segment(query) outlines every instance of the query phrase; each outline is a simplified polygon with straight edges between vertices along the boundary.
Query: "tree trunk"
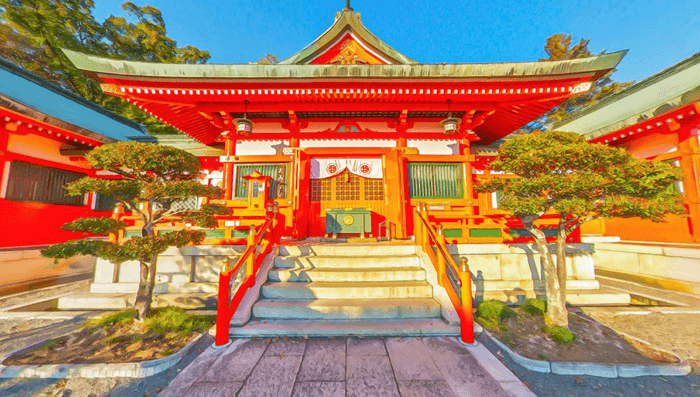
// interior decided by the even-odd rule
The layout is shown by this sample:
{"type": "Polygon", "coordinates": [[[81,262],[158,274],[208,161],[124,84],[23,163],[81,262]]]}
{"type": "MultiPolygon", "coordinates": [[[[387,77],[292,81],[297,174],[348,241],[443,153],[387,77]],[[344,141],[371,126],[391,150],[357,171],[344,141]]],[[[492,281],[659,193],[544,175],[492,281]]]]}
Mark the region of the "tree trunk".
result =
{"type": "Polygon", "coordinates": [[[545,286],[545,291],[547,306],[547,310],[545,314],[545,323],[550,326],[554,325],[563,327],[568,329],[568,313],[565,304],[565,300],[552,256],[549,250],[544,232],[537,228],[531,223],[522,222],[526,229],[534,236],[544,270],[545,286]]]}
{"type": "Polygon", "coordinates": [[[566,219],[562,217],[559,224],[556,244],[557,258],[557,276],[561,290],[562,298],[565,303],[566,299],[567,268],[566,267],[566,240],[567,236],[566,229],[566,219]]]}
{"type": "MultiPolygon", "coordinates": [[[[136,322],[142,322],[150,315],[153,292],[155,284],[155,279],[157,260],[158,256],[156,255],[150,258],[143,258],[140,262],[140,271],[139,284],[134,304],[136,322]]],[[[142,230],[142,236],[144,237],[154,235],[153,226],[147,223],[142,230]]]]}

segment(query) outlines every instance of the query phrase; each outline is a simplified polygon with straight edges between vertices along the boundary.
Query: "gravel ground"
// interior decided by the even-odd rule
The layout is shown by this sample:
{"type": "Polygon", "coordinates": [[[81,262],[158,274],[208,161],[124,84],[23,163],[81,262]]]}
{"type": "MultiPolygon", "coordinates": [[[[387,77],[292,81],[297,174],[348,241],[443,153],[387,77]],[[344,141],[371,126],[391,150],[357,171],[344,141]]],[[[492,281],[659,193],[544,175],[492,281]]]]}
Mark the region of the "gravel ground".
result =
{"type": "Polygon", "coordinates": [[[632,397],[647,396],[700,397],[700,372],[697,367],[700,350],[699,340],[700,315],[654,313],[647,315],[614,315],[615,309],[597,309],[583,310],[589,315],[604,324],[652,343],[664,349],[672,351],[685,358],[695,365],[693,373],[678,377],[655,376],[631,378],[617,378],[611,379],[589,376],[571,376],[539,373],[527,370],[512,360],[484,335],[480,335],[477,339],[482,343],[539,397],[598,397],[619,396],[632,397]]]}
{"type": "Polygon", "coordinates": [[[618,378],[611,379],[589,376],[573,376],[537,373],[526,369],[513,361],[484,335],[480,335],[477,340],[482,343],[493,353],[528,387],[539,397],[621,397],[659,396],[676,397],[700,397],[700,374],[694,373],[686,376],[676,377],[654,377],[618,378]]]}
{"type": "Polygon", "coordinates": [[[112,378],[92,379],[80,378],[60,380],[56,379],[10,379],[6,380],[0,379],[0,397],[27,397],[31,396],[52,397],[100,397],[104,396],[117,397],[127,397],[154,396],[168,385],[180,371],[184,368],[198,355],[197,350],[205,348],[213,343],[214,337],[207,335],[186,354],[182,361],[172,368],[160,374],[145,378],[138,379],[130,378],[112,378]]]}
{"type": "Polygon", "coordinates": [[[682,314],[652,313],[644,315],[626,314],[622,315],[616,314],[614,309],[604,310],[600,309],[584,310],[587,314],[595,320],[612,328],[639,338],[661,348],[672,352],[686,359],[692,365],[694,374],[700,374],[700,314],[682,314]]]}

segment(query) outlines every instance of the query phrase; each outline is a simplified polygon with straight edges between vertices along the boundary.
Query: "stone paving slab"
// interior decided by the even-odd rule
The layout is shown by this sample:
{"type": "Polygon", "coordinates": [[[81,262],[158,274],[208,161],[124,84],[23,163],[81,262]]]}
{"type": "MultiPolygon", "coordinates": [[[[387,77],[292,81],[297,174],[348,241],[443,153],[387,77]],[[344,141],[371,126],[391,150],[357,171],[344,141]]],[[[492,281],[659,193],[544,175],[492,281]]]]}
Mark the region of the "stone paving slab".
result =
{"type": "Polygon", "coordinates": [[[398,384],[400,393],[402,397],[455,397],[446,381],[399,381],[398,384]]]}
{"type": "Polygon", "coordinates": [[[344,337],[343,338],[279,339],[236,339],[223,350],[207,349],[175,378],[173,382],[158,396],[271,397],[355,397],[376,396],[399,397],[495,397],[532,396],[531,392],[484,348],[465,347],[454,337],[366,338],[344,337]]]}
{"type": "Polygon", "coordinates": [[[297,382],[295,385],[292,397],[345,397],[346,393],[345,386],[345,382],[297,382]]]}
{"type": "Polygon", "coordinates": [[[290,396],[293,390],[296,375],[297,375],[302,360],[302,356],[284,356],[276,357],[263,357],[257,364],[249,378],[246,381],[240,392],[239,397],[267,397],[290,396]]]}
{"type": "Polygon", "coordinates": [[[381,338],[351,338],[353,337],[347,339],[347,356],[364,356],[387,355],[384,340],[381,338]]]}
{"type": "Polygon", "coordinates": [[[223,352],[199,380],[201,382],[219,382],[223,381],[236,382],[244,382],[260,359],[268,344],[267,340],[253,340],[237,339],[227,348],[223,352]]]}
{"type": "Polygon", "coordinates": [[[184,395],[191,397],[235,397],[237,392],[238,392],[243,384],[242,382],[233,382],[211,383],[199,382],[201,383],[194,383],[187,391],[184,395]]]}
{"type": "Polygon", "coordinates": [[[400,397],[394,375],[389,358],[381,356],[349,356],[347,359],[347,397],[381,396],[392,397],[400,397]]]}
{"type": "Polygon", "coordinates": [[[443,380],[443,376],[438,369],[428,351],[421,340],[417,338],[392,338],[386,340],[386,345],[397,381],[438,381],[443,380]]]}
{"type": "Polygon", "coordinates": [[[297,381],[345,381],[345,370],[346,353],[345,355],[346,341],[343,339],[311,339],[308,342],[301,368],[297,377],[297,381]]]}

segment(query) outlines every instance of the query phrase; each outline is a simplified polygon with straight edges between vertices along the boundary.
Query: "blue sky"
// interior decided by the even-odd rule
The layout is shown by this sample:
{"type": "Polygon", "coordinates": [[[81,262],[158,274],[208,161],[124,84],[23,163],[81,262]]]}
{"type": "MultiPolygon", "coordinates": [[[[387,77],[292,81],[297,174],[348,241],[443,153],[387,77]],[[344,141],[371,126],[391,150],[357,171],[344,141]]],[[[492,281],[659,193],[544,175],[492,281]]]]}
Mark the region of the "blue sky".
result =
{"type": "MultiPolygon", "coordinates": [[[[594,52],[630,49],[614,76],[617,81],[641,80],[700,51],[700,0],[564,0],[560,1],[522,0],[459,1],[455,0],[352,0],[352,7],[362,14],[363,23],[376,35],[403,54],[422,63],[460,63],[533,61],[545,56],[543,46],[547,37],[555,33],[573,34],[575,40],[584,37],[590,39],[590,47],[594,52]]],[[[211,63],[249,63],[269,53],[284,59],[306,46],[332,24],[335,12],[345,7],[345,0],[287,1],[259,0],[133,0],[136,4],[157,6],[163,13],[169,35],[178,41],[178,45],[192,45],[211,51],[211,63]]],[[[95,16],[101,21],[111,14],[125,16],[119,0],[96,0],[95,16]]]]}

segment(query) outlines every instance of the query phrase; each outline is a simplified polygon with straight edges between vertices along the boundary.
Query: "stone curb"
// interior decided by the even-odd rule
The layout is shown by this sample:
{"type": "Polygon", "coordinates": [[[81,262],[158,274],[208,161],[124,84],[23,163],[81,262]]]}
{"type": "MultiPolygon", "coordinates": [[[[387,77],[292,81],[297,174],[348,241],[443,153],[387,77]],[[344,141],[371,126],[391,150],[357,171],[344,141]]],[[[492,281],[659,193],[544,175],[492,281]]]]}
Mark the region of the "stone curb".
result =
{"type": "MultiPolygon", "coordinates": [[[[145,378],[162,372],[176,365],[189,350],[208,333],[205,332],[191,341],[176,353],[163,358],[139,362],[127,363],[97,364],[62,364],[5,366],[0,363],[0,379],[17,378],[108,378],[112,377],[145,378]]],[[[8,357],[28,351],[56,337],[43,340],[17,350],[3,357],[0,362],[4,361],[8,357]]]]}
{"type": "MultiPolygon", "coordinates": [[[[513,351],[484,329],[483,333],[500,348],[508,354],[516,363],[529,370],[541,373],[552,373],[560,375],[586,375],[609,378],[625,377],[654,376],[684,376],[691,372],[691,367],[685,360],[673,353],[662,350],[655,347],[654,348],[672,355],[679,359],[679,363],[671,364],[610,364],[588,363],[562,362],[553,362],[531,359],[524,357],[513,351]]],[[[617,333],[651,346],[649,343],[618,331],[617,333]]]]}

